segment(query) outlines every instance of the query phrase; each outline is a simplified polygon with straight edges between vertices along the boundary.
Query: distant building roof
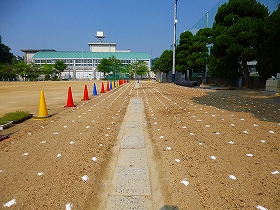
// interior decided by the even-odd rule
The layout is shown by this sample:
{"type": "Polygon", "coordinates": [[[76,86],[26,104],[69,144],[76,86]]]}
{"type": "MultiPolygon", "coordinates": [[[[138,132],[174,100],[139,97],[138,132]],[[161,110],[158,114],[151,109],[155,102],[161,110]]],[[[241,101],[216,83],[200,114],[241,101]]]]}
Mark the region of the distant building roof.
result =
{"type": "Polygon", "coordinates": [[[147,53],[143,52],[90,52],[70,51],[38,51],[33,57],[32,59],[78,59],[91,59],[89,58],[95,59],[99,59],[108,58],[113,56],[118,59],[122,60],[125,59],[132,60],[136,59],[143,60],[148,60],[151,58],[150,57],[147,53]]]}
{"type": "Polygon", "coordinates": [[[22,52],[33,52],[46,51],[56,51],[53,49],[21,49],[22,52]]]}

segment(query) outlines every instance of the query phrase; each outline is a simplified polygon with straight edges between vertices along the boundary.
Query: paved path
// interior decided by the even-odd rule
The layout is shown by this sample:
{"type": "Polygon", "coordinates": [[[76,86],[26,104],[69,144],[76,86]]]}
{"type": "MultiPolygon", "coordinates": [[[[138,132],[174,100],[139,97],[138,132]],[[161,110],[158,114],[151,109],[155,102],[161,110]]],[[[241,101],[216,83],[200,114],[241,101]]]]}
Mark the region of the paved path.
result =
{"type": "MultiPolygon", "coordinates": [[[[163,206],[163,200],[158,188],[157,177],[157,172],[155,169],[153,161],[151,144],[148,136],[144,131],[146,124],[143,107],[142,99],[138,97],[134,97],[130,99],[130,101],[121,128],[119,135],[120,140],[118,145],[115,148],[115,157],[112,158],[111,168],[113,176],[108,180],[105,195],[108,195],[103,197],[107,201],[103,201],[100,208],[105,209],[159,209],[162,204],[163,206]]],[[[134,88],[138,88],[139,84],[137,82],[134,88]]]]}

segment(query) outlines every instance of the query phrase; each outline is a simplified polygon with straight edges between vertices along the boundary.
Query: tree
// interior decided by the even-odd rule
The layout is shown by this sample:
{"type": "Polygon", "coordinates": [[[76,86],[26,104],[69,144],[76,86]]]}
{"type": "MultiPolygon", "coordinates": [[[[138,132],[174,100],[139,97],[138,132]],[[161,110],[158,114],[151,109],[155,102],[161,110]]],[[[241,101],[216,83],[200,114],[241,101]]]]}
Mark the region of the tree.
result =
{"type": "Polygon", "coordinates": [[[142,78],[142,75],[144,75],[148,73],[149,73],[149,69],[148,68],[147,63],[143,62],[145,61],[140,61],[137,59],[136,61],[129,64],[129,72],[130,76],[134,77],[136,75],[140,75],[142,78]]]}
{"type": "Polygon", "coordinates": [[[99,72],[103,72],[103,73],[105,76],[106,78],[107,74],[109,74],[111,70],[110,67],[110,63],[109,59],[105,58],[103,58],[98,65],[97,68],[99,72]]]}
{"type": "Polygon", "coordinates": [[[261,44],[258,51],[257,61],[257,65],[256,68],[259,74],[262,78],[266,79],[272,76],[274,76],[279,72],[280,58],[280,43],[279,39],[280,35],[280,5],[278,5],[278,9],[276,10],[269,16],[265,22],[265,25],[266,35],[263,42],[261,44]]]}
{"type": "Polygon", "coordinates": [[[103,72],[105,76],[106,77],[109,73],[113,73],[116,77],[116,74],[120,72],[122,68],[122,62],[118,59],[117,59],[113,56],[108,58],[103,58],[100,63],[99,63],[97,67],[98,71],[103,72]]]}
{"type": "Polygon", "coordinates": [[[186,31],[180,34],[180,42],[176,50],[176,70],[185,74],[185,79],[188,80],[191,78],[187,78],[187,72],[189,69],[190,73],[190,77],[191,75],[191,69],[188,62],[188,57],[190,54],[190,50],[193,44],[193,35],[190,31],[186,31]]]}
{"type": "Polygon", "coordinates": [[[61,60],[57,60],[55,64],[54,63],[54,67],[56,70],[54,73],[59,75],[60,78],[60,74],[67,68],[67,64],[66,64],[62,61],[61,60]]]}
{"type": "Polygon", "coordinates": [[[110,68],[110,72],[114,74],[115,75],[118,73],[120,73],[122,64],[122,62],[118,59],[113,56],[111,57],[109,57],[108,61],[109,59],[110,68]]]}
{"type": "Polygon", "coordinates": [[[168,83],[168,75],[170,70],[171,72],[173,61],[173,54],[172,50],[165,50],[161,55],[159,59],[155,61],[154,69],[157,69],[162,72],[166,73],[166,80],[168,83]]]}
{"type": "Polygon", "coordinates": [[[16,72],[14,70],[12,65],[10,64],[3,63],[5,64],[0,64],[0,76],[1,80],[7,81],[11,81],[15,79],[16,77],[16,72]]]}
{"type": "Polygon", "coordinates": [[[23,61],[22,61],[15,63],[14,66],[16,73],[22,77],[23,81],[27,80],[26,79],[27,74],[30,70],[30,66],[24,63],[26,62],[23,61]]]}
{"type": "MultiPolygon", "coordinates": [[[[215,18],[215,22],[213,26],[215,39],[214,45],[211,49],[211,53],[215,57],[221,61],[223,60],[223,64],[232,64],[229,60],[241,63],[242,68],[245,79],[246,87],[250,88],[250,77],[247,62],[255,59],[257,54],[257,50],[259,46],[263,32],[263,22],[268,16],[268,9],[264,5],[260,3],[255,0],[230,0],[219,8],[215,18]]],[[[224,70],[220,69],[212,69],[212,71],[227,71],[228,65],[224,70]]],[[[239,65],[231,65],[230,68],[235,67],[239,65]]],[[[238,72],[238,69],[235,70],[238,72]]]]}
{"type": "Polygon", "coordinates": [[[13,57],[14,57],[12,53],[10,53],[10,48],[2,43],[2,38],[0,35],[0,64],[12,64],[13,57]]]}
{"type": "Polygon", "coordinates": [[[54,72],[54,65],[52,64],[48,64],[46,63],[41,65],[41,70],[44,75],[45,73],[45,80],[49,80],[51,77],[51,76],[54,72]]]}

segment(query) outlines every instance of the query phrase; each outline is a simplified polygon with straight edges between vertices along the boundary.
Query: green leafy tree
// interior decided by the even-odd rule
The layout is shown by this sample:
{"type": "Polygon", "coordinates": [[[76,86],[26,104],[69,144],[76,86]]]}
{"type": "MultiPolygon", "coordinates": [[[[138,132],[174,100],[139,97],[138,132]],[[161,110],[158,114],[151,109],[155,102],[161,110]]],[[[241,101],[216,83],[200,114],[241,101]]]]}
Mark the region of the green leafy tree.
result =
{"type": "Polygon", "coordinates": [[[55,69],[54,73],[59,75],[59,79],[61,74],[67,67],[67,64],[66,64],[62,61],[61,60],[57,60],[55,64],[54,65],[54,69],[55,69]]]}
{"type": "Polygon", "coordinates": [[[259,48],[258,53],[257,59],[257,64],[256,68],[259,74],[262,78],[266,79],[272,76],[274,76],[279,72],[280,58],[280,43],[279,38],[280,40],[280,5],[278,5],[278,9],[273,12],[267,19],[265,23],[266,36],[264,36],[264,39],[259,48]]]}
{"type": "Polygon", "coordinates": [[[137,59],[136,61],[129,64],[129,75],[130,73],[131,77],[135,77],[135,75],[140,75],[142,79],[142,75],[148,74],[149,73],[149,69],[148,68],[147,63],[143,62],[145,61],[140,61],[137,59]]]}
{"type": "MultiPolygon", "coordinates": [[[[268,16],[268,9],[262,4],[254,0],[230,0],[219,8],[215,18],[215,22],[213,26],[214,32],[214,39],[215,37],[214,45],[211,49],[211,54],[221,62],[222,61],[223,65],[216,65],[217,68],[229,64],[232,66],[225,66],[224,71],[228,71],[228,67],[231,69],[238,66],[229,61],[230,60],[240,62],[245,79],[246,87],[250,87],[250,77],[247,62],[255,59],[257,55],[257,51],[263,34],[263,22],[268,16]]],[[[214,71],[220,72],[224,70],[220,69],[212,69],[212,73],[214,71]]],[[[234,71],[238,72],[238,68],[234,71]]]]}
{"type": "Polygon", "coordinates": [[[113,73],[116,76],[117,73],[121,72],[122,68],[122,62],[118,59],[117,59],[113,56],[108,58],[103,58],[99,64],[98,64],[97,68],[99,72],[103,72],[106,78],[109,73],[113,73]]]}
{"type": "Polygon", "coordinates": [[[13,57],[14,57],[12,53],[10,53],[10,48],[2,43],[2,38],[0,35],[0,64],[12,64],[13,57]]]}
{"type": "Polygon", "coordinates": [[[168,75],[171,70],[172,70],[173,60],[173,54],[172,50],[165,50],[161,55],[158,60],[155,61],[154,68],[156,70],[158,70],[164,73],[166,73],[166,80],[168,83],[168,75]]]}
{"type": "Polygon", "coordinates": [[[192,78],[187,78],[187,72],[189,69],[190,73],[190,77],[191,77],[192,73],[191,71],[192,71],[188,62],[188,58],[190,54],[190,50],[193,44],[193,35],[190,31],[186,31],[180,34],[180,42],[176,50],[176,71],[181,72],[185,74],[185,79],[188,80],[192,80],[190,79],[192,78]]]}
{"type": "Polygon", "coordinates": [[[34,81],[38,80],[38,78],[41,74],[40,68],[39,65],[38,65],[34,63],[30,63],[29,65],[28,63],[28,69],[27,67],[28,72],[26,72],[26,79],[31,80],[29,81],[34,81]]]}
{"type": "Polygon", "coordinates": [[[109,59],[110,68],[110,72],[114,74],[115,75],[118,73],[120,73],[122,69],[122,62],[118,59],[113,56],[111,57],[109,57],[108,61],[109,59]]]}
{"type": "Polygon", "coordinates": [[[50,64],[45,64],[47,63],[43,64],[42,63],[41,68],[40,66],[42,72],[45,76],[45,80],[47,80],[51,79],[51,76],[54,71],[54,65],[50,64]]]}
{"type": "Polygon", "coordinates": [[[109,74],[111,70],[110,67],[110,63],[109,59],[105,58],[103,58],[98,65],[97,68],[99,72],[103,72],[103,73],[105,76],[106,78],[107,74],[109,74]]]}
{"type": "Polygon", "coordinates": [[[4,64],[0,64],[0,79],[6,81],[13,81],[16,77],[17,74],[16,73],[14,70],[13,65],[5,63],[4,64]]]}
{"type": "Polygon", "coordinates": [[[24,61],[20,61],[20,62],[15,63],[14,66],[16,73],[22,77],[23,81],[27,80],[26,79],[27,74],[30,70],[30,66],[25,63],[24,61]]]}

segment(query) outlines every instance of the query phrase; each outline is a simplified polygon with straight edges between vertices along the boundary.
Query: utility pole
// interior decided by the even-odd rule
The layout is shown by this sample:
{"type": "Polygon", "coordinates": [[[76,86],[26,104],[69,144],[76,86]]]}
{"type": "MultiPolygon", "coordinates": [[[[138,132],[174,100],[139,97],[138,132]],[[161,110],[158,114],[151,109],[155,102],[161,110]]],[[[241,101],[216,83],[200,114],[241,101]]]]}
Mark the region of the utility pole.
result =
{"type": "Polygon", "coordinates": [[[175,83],[175,58],[176,42],[176,33],[177,17],[177,4],[178,0],[174,0],[174,36],[173,51],[173,60],[172,75],[172,83],[175,83]]]}

